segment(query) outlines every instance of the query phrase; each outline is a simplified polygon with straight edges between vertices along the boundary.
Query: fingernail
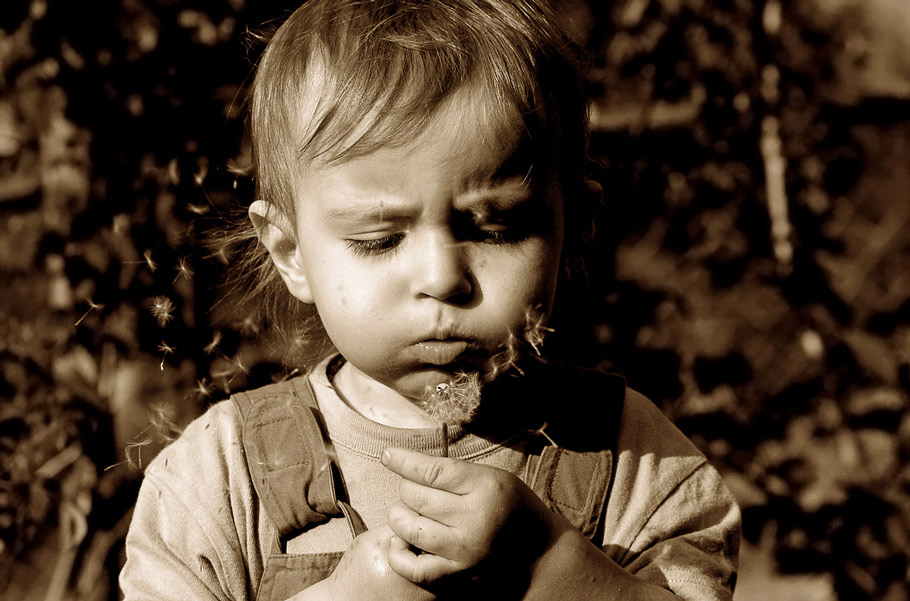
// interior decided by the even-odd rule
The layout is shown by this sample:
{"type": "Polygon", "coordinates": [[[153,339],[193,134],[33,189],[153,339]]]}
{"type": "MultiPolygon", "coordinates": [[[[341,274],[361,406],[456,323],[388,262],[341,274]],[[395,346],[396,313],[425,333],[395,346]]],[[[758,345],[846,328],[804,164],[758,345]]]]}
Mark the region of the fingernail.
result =
{"type": "Polygon", "coordinates": [[[391,456],[389,451],[385,449],[381,455],[381,461],[383,465],[388,465],[388,464],[391,460],[391,456]]]}

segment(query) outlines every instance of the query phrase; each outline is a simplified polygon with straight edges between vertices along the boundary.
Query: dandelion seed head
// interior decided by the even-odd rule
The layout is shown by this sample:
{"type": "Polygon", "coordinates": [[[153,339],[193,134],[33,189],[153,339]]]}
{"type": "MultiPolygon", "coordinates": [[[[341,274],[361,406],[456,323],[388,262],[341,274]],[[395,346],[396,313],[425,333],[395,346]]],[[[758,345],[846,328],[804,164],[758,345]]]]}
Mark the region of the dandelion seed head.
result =
{"type": "Polygon", "coordinates": [[[450,381],[427,387],[423,398],[417,405],[430,416],[448,424],[463,424],[469,422],[475,415],[480,405],[482,384],[480,375],[476,372],[465,373],[461,371],[450,381]]]}

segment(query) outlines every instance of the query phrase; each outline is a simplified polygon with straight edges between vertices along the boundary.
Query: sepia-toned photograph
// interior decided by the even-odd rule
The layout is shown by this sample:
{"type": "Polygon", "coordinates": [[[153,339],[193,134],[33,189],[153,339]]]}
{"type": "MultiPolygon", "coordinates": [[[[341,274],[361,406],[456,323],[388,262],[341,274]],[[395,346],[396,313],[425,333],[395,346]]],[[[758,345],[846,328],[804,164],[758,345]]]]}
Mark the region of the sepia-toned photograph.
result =
{"type": "Polygon", "coordinates": [[[418,601],[453,600],[910,601],[910,0],[2,0],[0,24],[0,601],[418,601]]]}

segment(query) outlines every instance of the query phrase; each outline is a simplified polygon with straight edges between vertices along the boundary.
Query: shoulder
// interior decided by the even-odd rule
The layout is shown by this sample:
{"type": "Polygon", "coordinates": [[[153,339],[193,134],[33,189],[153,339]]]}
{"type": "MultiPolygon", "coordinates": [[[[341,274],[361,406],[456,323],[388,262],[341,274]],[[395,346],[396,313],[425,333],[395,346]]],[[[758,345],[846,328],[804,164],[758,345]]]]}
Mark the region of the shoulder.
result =
{"type": "Polygon", "coordinates": [[[619,427],[617,449],[620,455],[625,454],[630,458],[635,457],[645,458],[657,467],[664,469],[677,468],[685,471],[706,463],[705,457],[694,445],[651,400],[631,388],[626,387],[624,393],[623,409],[619,427]],[[662,459],[671,459],[672,466],[668,464],[661,465],[662,459]]]}
{"type": "Polygon", "coordinates": [[[126,543],[128,560],[121,575],[121,584],[127,598],[174,598],[177,590],[185,598],[212,599],[214,591],[223,591],[232,598],[241,598],[247,589],[247,574],[254,577],[261,572],[261,549],[272,534],[255,512],[255,499],[242,444],[240,416],[233,402],[223,401],[213,406],[189,425],[177,440],[161,451],[148,467],[139,493],[126,543]]]}
{"type": "Polygon", "coordinates": [[[236,407],[232,401],[222,401],[214,405],[188,425],[179,438],[163,449],[147,468],[145,478],[154,477],[171,479],[184,476],[194,481],[201,475],[208,475],[212,476],[229,472],[238,461],[242,462],[243,454],[241,432],[242,423],[236,407]]]}
{"type": "Polygon", "coordinates": [[[282,418],[288,415],[287,407],[299,398],[298,391],[305,383],[305,377],[266,386],[234,394],[230,399],[218,402],[188,425],[179,438],[163,449],[146,470],[146,477],[188,477],[196,488],[200,477],[232,479],[231,473],[247,471],[244,446],[244,423],[255,410],[258,427],[269,425],[269,413],[282,418]]]}
{"type": "Polygon", "coordinates": [[[672,590],[685,599],[728,599],[735,577],[740,531],[740,515],[738,507],[719,474],[696,447],[649,399],[627,388],[617,444],[617,459],[606,519],[604,550],[616,561],[640,576],[672,590]]]}
{"type": "MultiPolygon", "coordinates": [[[[727,493],[720,476],[694,444],[648,399],[634,390],[626,388],[617,442],[615,475],[612,496],[635,508],[636,519],[630,521],[628,515],[623,519],[634,532],[643,529],[648,521],[668,499],[682,494],[693,487],[708,487],[724,501],[733,501],[727,493]]],[[[699,506],[693,505],[690,509],[697,512],[699,506]]]]}

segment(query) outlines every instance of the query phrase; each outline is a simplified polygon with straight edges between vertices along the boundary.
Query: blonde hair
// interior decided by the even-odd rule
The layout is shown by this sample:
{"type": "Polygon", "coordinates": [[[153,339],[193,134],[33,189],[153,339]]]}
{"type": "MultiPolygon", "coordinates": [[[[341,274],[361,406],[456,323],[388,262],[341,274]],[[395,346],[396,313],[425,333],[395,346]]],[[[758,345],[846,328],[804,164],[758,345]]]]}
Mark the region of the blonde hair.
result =
{"type": "MultiPolygon", "coordinates": [[[[586,196],[575,192],[583,185],[586,160],[587,107],[579,65],[579,53],[544,0],[309,0],[294,12],[272,37],[259,63],[249,98],[249,118],[257,198],[265,199],[295,222],[294,186],[301,161],[339,162],[369,153],[381,147],[400,145],[416,137],[426,126],[444,100],[468,85],[495,104],[493,111],[515,111],[522,116],[534,143],[553,159],[566,197],[567,244],[571,245],[590,222],[591,207],[578,206],[586,196]]],[[[296,300],[286,290],[262,245],[252,240],[256,235],[248,226],[235,237],[242,245],[234,276],[256,284],[243,286],[273,330],[314,360],[329,349],[313,308],[296,300]]],[[[299,364],[303,357],[296,355],[288,363],[299,364]]]]}

